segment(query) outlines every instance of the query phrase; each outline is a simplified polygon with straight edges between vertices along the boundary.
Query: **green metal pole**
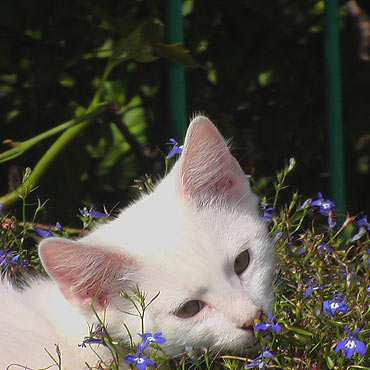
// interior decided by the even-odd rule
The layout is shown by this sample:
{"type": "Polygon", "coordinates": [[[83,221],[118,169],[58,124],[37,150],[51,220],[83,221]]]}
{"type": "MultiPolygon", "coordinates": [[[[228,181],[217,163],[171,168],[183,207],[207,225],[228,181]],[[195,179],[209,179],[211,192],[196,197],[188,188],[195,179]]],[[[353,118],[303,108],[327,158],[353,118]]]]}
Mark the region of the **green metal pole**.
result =
{"type": "MultiPolygon", "coordinates": [[[[185,75],[184,67],[183,67],[176,63],[169,61],[168,64],[168,94],[169,118],[173,137],[180,142],[184,139],[187,119],[186,108],[185,75]]],[[[166,0],[167,20],[167,42],[170,44],[183,43],[183,33],[182,10],[182,0],[166,0]]]]}
{"type": "Polygon", "coordinates": [[[330,179],[330,186],[331,198],[341,213],[344,213],[345,203],[345,190],[344,169],[342,113],[341,98],[341,80],[340,63],[339,40],[339,13],[338,0],[325,0],[324,21],[325,26],[324,31],[324,47],[326,86],[327,122],[328,148],[330,179]]]}

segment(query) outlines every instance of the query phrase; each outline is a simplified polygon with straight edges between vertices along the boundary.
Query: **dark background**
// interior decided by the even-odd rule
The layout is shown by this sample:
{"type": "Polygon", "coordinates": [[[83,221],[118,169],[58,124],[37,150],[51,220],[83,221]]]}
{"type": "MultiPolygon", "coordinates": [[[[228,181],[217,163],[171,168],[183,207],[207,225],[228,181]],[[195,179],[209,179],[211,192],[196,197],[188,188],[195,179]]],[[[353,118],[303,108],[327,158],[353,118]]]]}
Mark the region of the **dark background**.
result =
{"type": "MultiPolygon", "coordinates": [[[[323,1],[251,0],[232,2],[209,0],[184,1],[184,45],[200,67],[186,70],[187,103],[188,115],[201,112],[212,118],[225,137],[233,139],[234,154],[240,161],[246,173],[253,173],[257,180],[272,176],[293,156],[298,164],[288,181],[291,188],[311,198],[319,191],[329,198],[326,124],[325,119],[325,85],[323,51],[323,1]]],[[[74,117],[89,105],[107,61],[104,51],[124,33],[125,26],[148,19],[156,23],[156,40],[164,39],[166,17],[163,2],[134,0],[114,1],[83,0],[27,1],[2,0],[0,6],[0,140],[23,141],[74,117]]],[[[123,207],[138,191],[130,186],[145,173],[152,173],[156,179],[164,172],[163,154],[170,150],[165,144],[171,135],[167,111],[167,58],[154,59],[132,58],[114,69],[105,85],[103,99],[116,104],[117,109],[101,116],[57,158],[40,183],[39,188],[30,198],[31,203],[38,196],[43,200],[49,199],[40,221],[46,223],[59,221],[63,224],[79,224],[75,216],[79,207],[93,202],[99,211],[105,203],[109,209],[118,202],[123,207]]],[[[352,214],[370,210],[370,88],[370,63],[359,58],[360,31],[355,18],[350,17],[342,6],[340,15],[344,137],[347,210],[352,214]]],[[[34,167],[38,160],[57,137],[53,137],[43,141],[16,159],[0,164],[0,194],[6,194],[10,186],[17,185],[24,167],[34,167]]],[[[7,145],[1,144],[1,151],[8,149],[7,145]]],[[[19,211],[19,202],[14,212],[19,211]]]]}

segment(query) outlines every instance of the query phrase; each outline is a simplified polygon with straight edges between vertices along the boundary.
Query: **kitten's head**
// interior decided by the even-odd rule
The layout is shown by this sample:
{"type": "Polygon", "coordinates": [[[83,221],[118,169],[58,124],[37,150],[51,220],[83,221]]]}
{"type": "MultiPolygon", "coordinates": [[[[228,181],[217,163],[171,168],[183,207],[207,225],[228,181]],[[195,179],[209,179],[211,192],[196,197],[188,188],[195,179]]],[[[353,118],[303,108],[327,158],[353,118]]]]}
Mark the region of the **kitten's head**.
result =
{"type": "Polygon", "coordinates": [[[124,321],[134,334],[140,330],[138,319],[123,312],[133,311],[132,304],[119,295],[123,290],[129,293],[137,286],[151,298],[160,293],[146,311],[145,322],[146,331],[156,332],[161,331],[167,340],[165,348],[171,355],[183,351],[186,344],[195,347],[211,347],[217,350],[241,350],[254,340],[253,321],[270,312],[273,299],[271,284],[273,271],[274,251],[258,209],[258,198],[251,192],[248,181],[236,160],[230,153],[224,140],[215,127],[207,118],[197,117],[191,123],[187,132],[182,154],[168,176],[161,181],[153,192],[145,196],[122,212],[116,219],[100,227],[79,241],[73,241],[56,238],[45,239],[40,245],[40,255],[47,272],[56,282],[66,298],[89,315],[91,299],[95,299],[94,306],[100,312],[107,310],[108,329],[118,338],[125,337],[124,321]]]}

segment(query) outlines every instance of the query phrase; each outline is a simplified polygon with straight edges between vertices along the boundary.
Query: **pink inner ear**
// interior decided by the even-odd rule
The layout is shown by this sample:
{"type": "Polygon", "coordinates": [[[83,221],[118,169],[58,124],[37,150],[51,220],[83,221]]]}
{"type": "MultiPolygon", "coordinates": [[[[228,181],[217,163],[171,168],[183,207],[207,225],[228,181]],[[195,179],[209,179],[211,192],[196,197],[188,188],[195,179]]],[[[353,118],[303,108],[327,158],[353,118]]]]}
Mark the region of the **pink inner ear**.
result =
{"type": "Polygon", "coordinates": [[[238,201],[244,196],[248,188],[248,184],[243,172],[235,158],[231,154],[225,141],[216,128],[206,117],[197,117],[190,125],[186,136],[182,158],[182,181],[185,197],[189,199],[205,199],[221,198],[228,200],[234,199],[238,201]]]}
{"type": "Polygon", "coordinates": [[[40,254],[44,267],[51,277],[55,280],[66,299],[83,308],[90,304],[91,300],[95,297],[94,305],[98,309],[103,309],[108,304],[111,297],[119,294],[120,290],[128,288],[124,286],[130,283],[124,278],[128,270],[132,270],[134,264],[133,260],[119,251],[107,250],[99,247],[91,246],[57,238],[50,238],[44,240],[40,245],[40,254]]]}

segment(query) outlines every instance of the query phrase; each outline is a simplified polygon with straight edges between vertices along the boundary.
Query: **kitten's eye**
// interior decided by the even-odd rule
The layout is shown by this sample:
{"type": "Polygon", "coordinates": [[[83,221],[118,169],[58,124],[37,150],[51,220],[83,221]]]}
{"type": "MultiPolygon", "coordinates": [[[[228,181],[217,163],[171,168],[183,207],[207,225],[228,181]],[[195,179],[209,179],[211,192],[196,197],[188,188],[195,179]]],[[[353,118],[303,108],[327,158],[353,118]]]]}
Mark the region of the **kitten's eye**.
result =
{"type": "Polygon", "coordinates": [[[175,312],[175,316],[179,317],[180,318],[189,318],[196,315],[197,313],[201,311],[204,306],[203,302],[199,300],[192,300],[185,303],[175,312]]]}
{"type": "Polygon", "coordinates": [[[245,271],[248,266],[250,262],[250,256],[248,250],[245,250],[237,256],[234,262],[234,270],[237,275],[239,275],[245,271]]]}

